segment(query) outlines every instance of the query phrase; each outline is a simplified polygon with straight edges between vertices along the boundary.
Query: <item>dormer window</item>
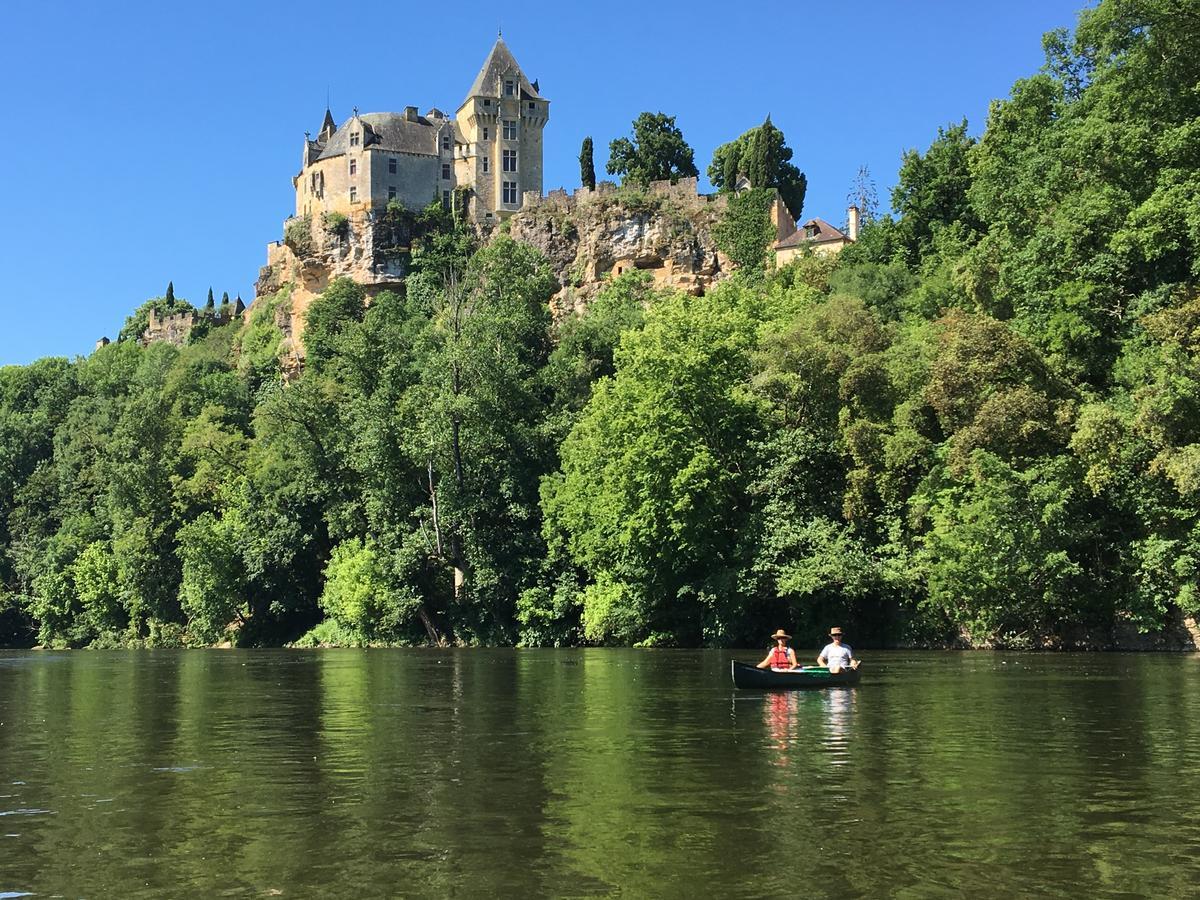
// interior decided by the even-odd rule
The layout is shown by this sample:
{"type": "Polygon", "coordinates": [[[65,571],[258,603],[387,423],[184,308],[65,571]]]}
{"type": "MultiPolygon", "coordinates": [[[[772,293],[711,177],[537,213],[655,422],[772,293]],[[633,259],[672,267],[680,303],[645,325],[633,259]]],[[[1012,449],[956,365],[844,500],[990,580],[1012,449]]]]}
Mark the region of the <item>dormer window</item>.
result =
{"type": "Polygon", "coordinates": [[[818,228],[815,224],[805,224],[804,229],[805,237],[809,239],[815,238],[817,236],[818,228]]]}
{"type": "Polygon", "coordinates": [[[355,147],[359,146],[359,139],[360,135],[356,132],[352,132],[350,135],[350,146],[355,147]]]}
{"type": "Polygon", "coordinates": [[[515,82],[512,80],[505,80],[504,85],[504,96],[510,97],[515,95],[515,82]]]}

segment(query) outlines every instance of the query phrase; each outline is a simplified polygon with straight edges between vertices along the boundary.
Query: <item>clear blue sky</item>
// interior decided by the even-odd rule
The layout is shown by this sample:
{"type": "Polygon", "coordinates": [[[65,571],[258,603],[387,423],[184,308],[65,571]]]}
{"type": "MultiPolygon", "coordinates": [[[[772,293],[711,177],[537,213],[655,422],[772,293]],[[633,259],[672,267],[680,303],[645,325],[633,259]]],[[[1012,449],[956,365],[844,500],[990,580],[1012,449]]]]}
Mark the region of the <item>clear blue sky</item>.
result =
{"type": "Polygon", "coordinates": [[[320,128],[327,89],[339,123],[358,105],[360,112],[458,106],[502,25],[507,45],[552,103],[545,137],[545,187],[577,187],[579,142],[589,133],[595,139],[597,171],[602,173],[610,139],[628,133],[631,120],[644,109],[675,114],[703,174],[715,146],[772,116],[810,180],[805,212],[840,223],[849,186],[860,164],[868,165],[885,203],[904,149],[927,146],[939,125],[968,117],[973,134],[982,130],[989,101],[1007,95],[1012,82],[1041,66],[1040,36],[1051,28],[1072,25],[1085,0],[1010,0],[1000,3],[870,0],[856,3],[754,4],[657,2],[456,4],[207,2],[203,4],[45,2],[8,6],[0,36],[0,67],[6,135],[0,161],[0,366],[52,355],[88,354],[99,336],[115,337],[128,313],[174,281],[176,295],[202,304],[208,288],[251,299],[258,269],[294,204],[290,179],[299,167],[303,132],[320,128]]]}

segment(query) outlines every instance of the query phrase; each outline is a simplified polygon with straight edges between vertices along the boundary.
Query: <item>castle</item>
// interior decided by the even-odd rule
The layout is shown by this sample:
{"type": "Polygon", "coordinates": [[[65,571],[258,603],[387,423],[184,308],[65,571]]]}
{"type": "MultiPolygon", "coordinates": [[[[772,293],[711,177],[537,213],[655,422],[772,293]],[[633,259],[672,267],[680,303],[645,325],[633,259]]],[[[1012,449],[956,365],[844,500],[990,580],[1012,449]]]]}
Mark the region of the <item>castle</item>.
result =
{"type": "Polygon", "coordinates": [[[421,116],[413,105],[400,112],[359,114],[356,108],[350,118],[337,127],[329,109],[315,140],[305,135],[301,171],[292,179],[296,192],[296,216],[383,211],[393,200],[414,211],[439,201],[449,209],[454,202],[470,221],[485,224],[504,219],[522,207],[526,191],[540,196],[542,189],[542,132],[549,119],[549,101],[541,96],[537,82],[528,80],[503,40],[498,37],[463,101],[452,117],[434,107],[421,116]]]}

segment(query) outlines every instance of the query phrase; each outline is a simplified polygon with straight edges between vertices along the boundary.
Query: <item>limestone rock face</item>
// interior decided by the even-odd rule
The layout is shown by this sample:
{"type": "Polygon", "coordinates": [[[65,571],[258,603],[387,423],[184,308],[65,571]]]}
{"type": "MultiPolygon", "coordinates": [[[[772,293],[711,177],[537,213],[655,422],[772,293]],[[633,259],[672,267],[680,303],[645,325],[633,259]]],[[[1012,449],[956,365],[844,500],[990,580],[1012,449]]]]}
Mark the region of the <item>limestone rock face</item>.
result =
{"type": "Polygon", "coordinates": [[[717,248],[711,232],[725,206],[724,197],[707,198],[696,193],[696,179],[683,179],[678,183],[656,182],[645,192],[635,192],[602,183],[593,191],[579,189],[572,196],[558,190],[539,201],[529,202],[509,220],[510,236],[539,248],[549,259],[561,287],[554,303],[557,313],[584,308],[608,278],[636,269],[649,271],[658,287],[677,289],[698,295],[730,271],[730,262],[717,248]]]}
{"type": "Polygon", "coordinates": [[[286,283],[292,283],[292,327],[297,335],[303,330],[303,323],[309,304],[336,278],[347,277],[367,288],[368,293],[402,285],[411,236],[406,225],[388,216],[369,210],[359,210],[339,220],[320,217],[294,217],[285,222],[285,239],[269,244],[267,265],[261,268],[256,285],[256,298],[276,292],[286,283]]]}

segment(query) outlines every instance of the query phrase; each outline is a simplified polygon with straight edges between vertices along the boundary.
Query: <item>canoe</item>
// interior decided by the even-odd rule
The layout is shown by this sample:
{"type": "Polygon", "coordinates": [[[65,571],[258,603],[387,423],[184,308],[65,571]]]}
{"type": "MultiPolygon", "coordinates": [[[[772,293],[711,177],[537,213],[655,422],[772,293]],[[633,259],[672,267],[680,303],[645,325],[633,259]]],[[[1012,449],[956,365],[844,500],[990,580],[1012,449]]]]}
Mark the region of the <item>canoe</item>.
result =
{"type": "Polygon", "coordinates": [[[736,687],[746,689],[802,689],[823,688],[842,685],[857,685],[861,676],[861,669],[844,669],[835,674],[825,667],[808,667],[792,670],[783,670],[761,669],[749,664],[732,661],[732,677],[736,687]]]}

